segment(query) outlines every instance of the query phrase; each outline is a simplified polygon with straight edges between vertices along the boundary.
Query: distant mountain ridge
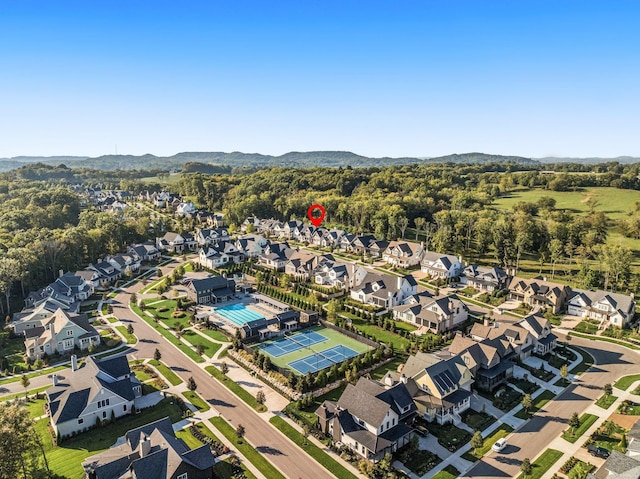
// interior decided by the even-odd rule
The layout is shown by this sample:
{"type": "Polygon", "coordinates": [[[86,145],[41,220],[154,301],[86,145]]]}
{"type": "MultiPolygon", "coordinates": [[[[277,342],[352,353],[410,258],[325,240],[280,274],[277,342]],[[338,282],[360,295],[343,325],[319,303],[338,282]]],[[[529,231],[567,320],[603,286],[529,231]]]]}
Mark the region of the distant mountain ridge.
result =
{"type": "Polygon", "coordinates": [[[228,166],[234,168],[263,168],[279,166],[286,167],[315,167],[319,166],[332,167],[361,167],[384,166],[419,163],[474,163],[513,162],[521,164],[539,165],[539,161],[519,156],[507,156],[478,153],[455,154],[432,158],[405,157],[395,158],[386,157],[372,158],[345,151],[320,151],[300,152],[292,151],[279,156],[266,155],[257,153],[229,152],[183,152],[167,157],[156,156],[152,154],[138,155],[105,155],[97,157],[73,156],[56,156],[48,157],[24,156],[9,158],[0,158],[0,171],[5,171],[36,162],[52,165],[64,164],[69,167],[82,167],[107,170],[121,169],[125,170],[138,169],[179,169],[186,163],[200,163],[210,165],[228,166]]]}

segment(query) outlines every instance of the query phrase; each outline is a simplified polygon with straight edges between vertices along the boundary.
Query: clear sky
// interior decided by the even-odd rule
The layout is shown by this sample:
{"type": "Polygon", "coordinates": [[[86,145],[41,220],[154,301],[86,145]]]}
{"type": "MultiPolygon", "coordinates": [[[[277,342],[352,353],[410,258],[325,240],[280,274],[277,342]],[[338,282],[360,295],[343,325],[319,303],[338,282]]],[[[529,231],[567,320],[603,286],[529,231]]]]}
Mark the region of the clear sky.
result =
{"type": "Polygon", "coordinates": [[[640,1],[529,0],[349,1],[312,0],[146,1],[57,1],[0,0],[0,157],[20,155],[96,155],[118,153],[169,155],[182,151],[236,151],[281,154],[289,151],[348,150],[370,156],[433,156],[474,151],[529,156],[601,156],[640,155],[640,1]]]}

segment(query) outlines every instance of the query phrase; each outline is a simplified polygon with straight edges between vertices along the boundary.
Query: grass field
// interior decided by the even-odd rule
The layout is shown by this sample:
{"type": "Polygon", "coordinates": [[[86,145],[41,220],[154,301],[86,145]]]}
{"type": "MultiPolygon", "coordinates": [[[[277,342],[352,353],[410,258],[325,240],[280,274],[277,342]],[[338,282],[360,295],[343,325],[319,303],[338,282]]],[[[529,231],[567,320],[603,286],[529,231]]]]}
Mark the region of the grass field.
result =
{"type": "Polygon", "coordinates": [[[177,375],[163,363],[160,361],[152,360],[148,363],[153,366],[174,386],[181,384],[183,382],[181,378],[177,375]]]}
{"type": "Polygon", "coordinates": [[[448,465],[442,470],[435,474],[432,479],[456,479],[460,473],[454,466],[450,465],[448,465]]]}
{"type": "Polygon", "coordinates": [[[185,398],[201,412],[209,411],[210,405],[205,401],[194,391],[187,391],[182,393],[185,398]]]}
{"type": "MultiPolygon", "coordinates": [[[[552,449],[546,449],[532,464],[532,468],[533,472],[525,479],[539,479],[562,457],[563,453],[559,451],[552,449]]],[[[524,479],[525,477],[522,473],[517,479],[524,479]]]]}
{"type": "Polygon", "coordinates": [[[615,382],[613,386],[619,389],[626,391],[632,384],[640,379],[640,374],[635,374],[633,375],[623,376],[615,382]]]}
{"type": "Polygon", "coordinates": [[[250,406],[259,412],[263,412],[267,409],[265,405],[258,403],[253,395],[237,383],[224,374],[214,366],[206,366],[205,369],[208,372],[242,400],[250,406]]]}
{"type": "MultiPolygon", "coordinates": [[[[321,352],[339,345],[343,345],[359,353],[365,353],[373,348],[332,329],[319,326],[315,326],[304,331],[314,331],[328,338],[326,341],[314,345],[309,349],[304,347],[282,356],[276,357],[269,355],[273,364],[277,366],[291,370],[294,374],[299,375],[300,373],[294,369],[289,367],[288,363],[308,356],[316,352],[321,352]]],[[[263,342],[259,345],[259,350],[270,344],[277,342],[282,339],[277,339],[263,342]]]]}
{"type": "Polygon", "coordinates": [[[118,331],[125,337],[127,344],[134,344],[138,341],[134,334],[129,334],[127,330],[127,327],[123,326],[115,326],[118,331]]]}
{"type": "Polygon", "coordinates": [[[597,400],[595,404],[600,407],[604,409],[608,409],[618,398],[617,396],[613,395],[608,396],[604,395],[597,400]]]}
{"type": "Polygon", "coordinates": [[[222,332],[212,329],[201,329],[200,331],[204,334],[217,341],[225,342],[229,342],[229,338],[222,333],[222,332]]]}
{"type": "Polygon", "coordinates": [[[598,418],[598,416],[589,413],[585,413],[580,416],[580,426],[573,433],[571,428],[569,426],[565,433],[563,433],[561,437],[567,441],[571,443],[575,443],[595,422],[598,418]]]}
{"type": "Polygon", "coordinates": [[[552,400],[555,396],[553,392],[545,390],[538,396],[533,400],[533,404],[527,414],[523,408],[514,415],[521,419],[528,419],[541,409],[545,404],[552,400]]]}
{"type": "Polygon", "coordinates": [[[204,355],[210,358],[220,349],[221,345],[218,343],[214,343],[208,340],[197,333],[193,331],[187,330],[184,335],[184,339],[194,346],[202,345],[204,351],[204,355]]]}
{"type": "Polygon", "coordinates": [[[219,430],[253,465],[267,477],[271,479],[285,479],[285,477],[261,454],[245,440],[239,440],[236,436],[234,428],[220,416],[209,419],[215,428],[219,430]]]}
{"type": "Polygon", "coordinates": [[[118,437],[122,436],[129,430],[167,416],[171,417],[172,422],[180,421],[182,414],[180,409],[172,399],[165,399],[154,407],[144,410],[139,414],[119,419],[113,424],[86,432],[74,438],[63,441],[60,446],[54,446],[47,428],[48,420],[43,418],[35,423],[36,432],[41,436],[44,449],[51,471],[70,479],[80,479],[84,477],[84,471],[81,464],[86,458],[107,449],[115,443],[118,437]]]}
{"type": "Polygon", "coordinates": [[[484,439],[482,447],[477,449],[478,450],[474,452],[473,448],[468,451],[462,455],[463,458],[472,462],[476,461],[483,457],[491,448],[491,447],[498,439],[503,438],[509,435],[513,431],[512,427],[506,424],[503,424],[495,430],[486,437],[484,439]]]}

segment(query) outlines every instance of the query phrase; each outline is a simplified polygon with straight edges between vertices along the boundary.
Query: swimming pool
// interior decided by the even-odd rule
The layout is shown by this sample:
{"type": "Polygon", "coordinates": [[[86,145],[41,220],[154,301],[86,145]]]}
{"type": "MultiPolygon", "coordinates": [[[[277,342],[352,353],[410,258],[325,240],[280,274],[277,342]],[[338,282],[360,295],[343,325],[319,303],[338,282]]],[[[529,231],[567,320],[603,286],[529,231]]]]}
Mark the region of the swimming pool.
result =
{"type": "Polygon", "coordinates": [[[244,304],[240,303],[215,308],[214,311],[227,319],[242,327],[245,323],[265,317],[263,315],[247,308],[244,304]]]}

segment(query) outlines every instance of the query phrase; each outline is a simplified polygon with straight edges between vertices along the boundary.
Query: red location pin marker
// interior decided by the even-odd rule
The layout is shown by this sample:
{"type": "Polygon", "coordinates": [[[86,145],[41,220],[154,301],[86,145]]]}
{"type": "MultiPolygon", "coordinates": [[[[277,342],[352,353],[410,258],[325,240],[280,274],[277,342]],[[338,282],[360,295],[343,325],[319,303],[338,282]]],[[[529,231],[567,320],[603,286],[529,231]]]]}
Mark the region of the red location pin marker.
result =
{"type": "Polygon", "coordinates": [[[326,210],[322,206],[318,204],[314,204],[309,207],[307,215],[312,224],[313,223],[315,227],[319,227],[323,220],[326,214],[326,210]],[[313,212],[317,210],[321,211],[319,216],[313,216],[313,212]]]}

